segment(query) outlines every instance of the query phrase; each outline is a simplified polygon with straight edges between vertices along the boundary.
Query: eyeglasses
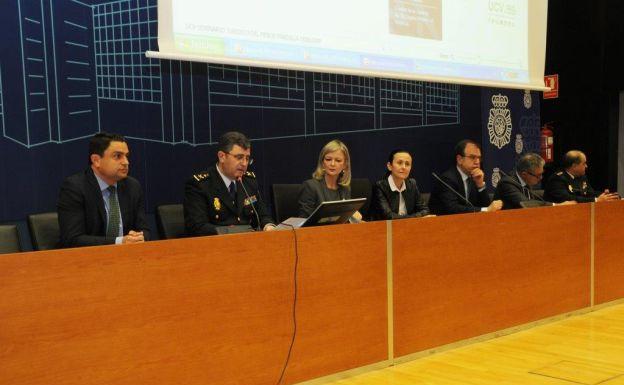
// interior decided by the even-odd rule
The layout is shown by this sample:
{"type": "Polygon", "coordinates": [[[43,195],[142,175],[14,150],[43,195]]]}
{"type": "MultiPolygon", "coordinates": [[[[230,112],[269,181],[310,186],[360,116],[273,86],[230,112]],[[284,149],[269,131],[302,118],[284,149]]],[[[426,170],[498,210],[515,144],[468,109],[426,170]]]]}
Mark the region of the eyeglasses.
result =
{"type": "Polygon", "coordinates": [[[249,165],[253,164],[254,159],[249,156],[250,155],[238,154],[233,154],[228,152],[227,154],[232,156],[239,162],[247,161],[245,162],[249,165]]]}
{"type": "Polygon", "coordinates": [[[482,159],[482,157],[478,155],[465,155],[462,157],[467,158],[468,158],[473,161],[480,160],[482,159]]]}
{"type": "Polygon", "coordinates": [[[525,171],[528,172],[526,173],[538,179],[542,179],[543,175],[543,173],[537,175],[529,171],[525,171]]]}

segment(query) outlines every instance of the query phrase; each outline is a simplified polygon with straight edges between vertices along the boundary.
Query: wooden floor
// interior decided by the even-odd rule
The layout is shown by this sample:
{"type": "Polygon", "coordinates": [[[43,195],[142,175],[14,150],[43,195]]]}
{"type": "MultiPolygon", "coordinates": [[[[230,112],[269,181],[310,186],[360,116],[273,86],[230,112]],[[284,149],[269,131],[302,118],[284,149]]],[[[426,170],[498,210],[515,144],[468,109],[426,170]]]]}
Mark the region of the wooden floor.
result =
{"type": "Polygon", "coordinates": [[[546,384],[550,385],[583,384],[624,385],[624,305],[616,305],[593,312],[571,317],[563,320],[532,328],[518,333],[436,354],[403,364],[330,383],[338,385],[473,384],[546,384]]]}

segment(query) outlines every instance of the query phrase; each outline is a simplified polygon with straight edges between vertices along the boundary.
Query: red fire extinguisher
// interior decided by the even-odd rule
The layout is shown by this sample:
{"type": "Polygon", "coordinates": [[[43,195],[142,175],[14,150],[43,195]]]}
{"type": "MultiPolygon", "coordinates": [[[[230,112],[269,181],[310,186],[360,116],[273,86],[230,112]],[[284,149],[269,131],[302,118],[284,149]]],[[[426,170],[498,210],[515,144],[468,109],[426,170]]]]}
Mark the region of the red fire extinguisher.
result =
{"type": "Polygon", "coordinates": [[[553,162],[554,156],[553,149],[554,151],[554,135],[552,130],[552,126],[550,123],[546,123],[541,127],[540,144],[541,156],[547,164],[553,162]]]}

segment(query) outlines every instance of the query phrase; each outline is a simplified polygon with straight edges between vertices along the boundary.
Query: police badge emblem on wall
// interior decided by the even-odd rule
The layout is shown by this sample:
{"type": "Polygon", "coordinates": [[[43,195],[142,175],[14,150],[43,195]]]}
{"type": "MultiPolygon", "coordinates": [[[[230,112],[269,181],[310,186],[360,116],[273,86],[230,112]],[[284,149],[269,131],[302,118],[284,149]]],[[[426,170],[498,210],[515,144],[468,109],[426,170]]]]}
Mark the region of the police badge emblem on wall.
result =
{"type": "Polygon", "coordinates": [[[515,146],[515,150],[518,155],[519,155],[522,153],[524,146],[524,145],[521,134],[516,134],[515,146]]]}
{"type": "Polygon", "coordinates": [[[531,94],[529,90],[525,90],[525,93],[523,98],[524,106],[526,109],[530,109],[532,106],[532,98],[531,94]]]}
{"type": "Polygon", "coordinates": [[[494,188],[496,188],[501,178],[500,170],[501,169],[497,167],[493,169],[491,180],[491,183],[494,188]]]}
{"type": "Polygon", "coordinates": [[[499,150],[510,142],[512,127],[512,122],[510,110],[506,108],[509,102],[508,97],[501,94],[492,96],[492,100],[493,108],[490,109],[489,117],[487,126],[489,135],[490,143],[495,145],[499,150]]]}

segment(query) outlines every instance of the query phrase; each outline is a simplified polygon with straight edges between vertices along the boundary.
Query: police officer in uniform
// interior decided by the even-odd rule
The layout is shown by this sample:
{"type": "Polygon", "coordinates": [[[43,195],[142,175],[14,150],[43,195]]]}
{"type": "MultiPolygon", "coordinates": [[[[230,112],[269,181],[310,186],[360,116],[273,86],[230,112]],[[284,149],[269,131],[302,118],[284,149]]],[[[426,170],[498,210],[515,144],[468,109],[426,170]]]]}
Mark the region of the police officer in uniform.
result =
{"type": "Polygon", "coordinates": [[[227,132],[220,139],[218,147],[218,163],[205,171],[194,175],[185,183],[184,209],[185,227],[188,236],[212,235],[217,234],[217,226],[250,225],[255,229],[271,230],[275,227],[259,192],[257,181],[254,174],[246,169],[252,161],[250,157],[251,151],[251,143],[246,136],[238,132],[227,132]]]}
{"type": "Polygon", "coordinates": [[[585,154],[577,150],[571,150],[566,153],[562,162],[563,170],[557,172],[550,177],[545,186],[544,199],[553,202],[560,202],[574,200],[580,203],[587,202],[598,202],[615,200],[619,199],[618,193],[612,193],[607,190],[603,192],[596,192],[588,182],[586,174],[587,162],[585,154]]]}

